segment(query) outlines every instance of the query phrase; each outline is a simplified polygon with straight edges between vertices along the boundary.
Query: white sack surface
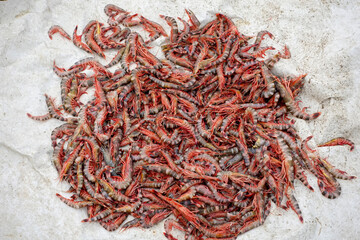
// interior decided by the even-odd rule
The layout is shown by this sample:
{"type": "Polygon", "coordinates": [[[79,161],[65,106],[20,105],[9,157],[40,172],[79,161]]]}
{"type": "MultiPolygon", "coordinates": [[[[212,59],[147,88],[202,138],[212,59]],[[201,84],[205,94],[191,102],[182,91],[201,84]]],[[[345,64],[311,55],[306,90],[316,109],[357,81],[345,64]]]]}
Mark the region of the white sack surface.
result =
{"type": "MultiPolygon", "coordinates": [[[[359,1],[305,0],[291,1],[273,0],[265,1],[175,0],[149,1],[139,0],[110,1],[20,0],[0,1],[0,205],[0,239],[166,239],[163,234],[163,222],[150,229],[131,229],[124,232],[107,232],[97,223],[82,223],[81,219],[87,218],[85,210],[72,209],[58,199],[54,193],[64,194],[69,186],[58,182],[57,173],[51,161],[52,150],[50,138],[51,131],[62,122],[53,119],[45,122],[39,122],[29,119],[25,113],[40,115],[47,113],[44,92],[60,101],[60,79],[51,71],[54,59],[60,67],[68,67],[76,61],[89,55],[77,48],[70,42],[55,34],[51,41],[46,33],[53,24],[61,25],[71,36],[76,24],[81,31],[89,21],[94,19],[105,22],[107,18],[103,11],[105,5],[111,3],[160,23],[168,29],[166,23],[160,19],[159,14],[185,18],[185,7],[193,10],[201,22],[215,17],[215,13],[220,12],[232,17],[242,34],[255,36],[260,30],[268,30],[275,36],[274,40],[265,41],[281,50],[285,44],[289,46],[292,56],[290,60],[281,60],[275,67],[276,74],[285,75],[308,74],[300,99],[310,113],[321,111],[321,117],[312,121],[296,120],[297,128],[303,138],[313,134],[312,146],[337,137],[344,137],[356,142],[355,150],[351,153],[347,147],[320,148],[321,156],[327,157],[330,163],[352,175],[360,177],[359,145],[360,139],[359,77],[360,55],[360,5],[359,1]]],[[[309,174],[309,181],[315,189],[314,194],[297,181],[295,185],[296,197],[303,213],[305,223],[301,224],[294,212],[273,208],[264,225],[238,237],[238,239],[292,239],[359,239],[360,213],[360,180],[345,181],[339,180],[343,191],[338,199],[330,200],[321,195],[314,177],[309,174]]]]}

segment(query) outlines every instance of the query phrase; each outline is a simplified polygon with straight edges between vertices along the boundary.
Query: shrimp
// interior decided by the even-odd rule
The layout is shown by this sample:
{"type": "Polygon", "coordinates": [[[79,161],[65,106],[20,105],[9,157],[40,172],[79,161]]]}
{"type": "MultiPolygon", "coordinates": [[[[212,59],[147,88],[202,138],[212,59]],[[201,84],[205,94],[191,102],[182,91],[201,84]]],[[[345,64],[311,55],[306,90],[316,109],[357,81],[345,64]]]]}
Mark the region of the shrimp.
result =
{"type": "Polygon", "coordinates": [[[58,25],[54,25],[49,29],[48,34],[49,38],[52,40],[52,36],[57,33],[58,33],[65,38],[69,40],[71,40],[71,38],[69,34],[65,32],[65,30],[61,27],[58,25]]]}

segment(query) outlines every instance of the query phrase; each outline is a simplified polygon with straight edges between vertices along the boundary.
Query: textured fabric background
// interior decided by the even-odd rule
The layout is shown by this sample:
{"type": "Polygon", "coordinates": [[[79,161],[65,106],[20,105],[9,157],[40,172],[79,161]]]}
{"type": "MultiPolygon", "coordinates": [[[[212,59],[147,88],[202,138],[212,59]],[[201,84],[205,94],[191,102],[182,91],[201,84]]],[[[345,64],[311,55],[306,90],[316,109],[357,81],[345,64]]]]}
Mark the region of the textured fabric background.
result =
{"type": "MultiPolygon", "coordinates": [[[[275,67],[277,74],[288,75],[308,73],[306,84],[301,94],[302,106],[308,106],[308,112],[322,111],[322,115],[314,121],[308,122],[297,120],[297,127],[303,138],[314,134],[313,145],[341,136],[351,139],[357,144],[354,152],[349,152],[347,147],[321,148],[321,155],[328,158],[333,165],[353,175],[360,176],[359,146],[360,140],[359,76],[360,34],[360,1],[330,0],[290,0],[285,3],[281,0],[258,1],[182,0],[143,1],[137,0],[89,1],[45,0],[9,0],[0,2],[0,209],[0,239],[164,239],[162,223],[150,229],[132,229],[125,232],[108,232],[96,223],[80,223],[86,216],[85,210],[72,209],[56,198],[55,193],[64,193],[68,186],[58,183],[57,174],[50,160],[52,152],[50,141],[51,131],[61,123],[56,120],[37,122],[27,118],[26,112],[38,115],[47,113],[44,92],[60,99],[60,80],[52,71],[53,59],[61,66],[67,66],[88,55],[57,35],[52,41],[46,36],[50,25],[59,24],[71,35],[76,24],[81,29],[91,20],[107,21],[103,9],[106,4],[112,3],[134,13],[138,13],[167,27],[166,23],[158,17],[161,14],[186,18],[184,8],[190,8],[202,22],[214,18],[214,13],[220,12],[232,17],[241,32],[247,35],[255,35],[262,30],[269,30],[276,38],[266,41],[281,50],[286,43],[289,47],[293,58],[281,61],[275,67]]],[[[297,182],[296,193],[305,221],[302,225],[294,212],[274,208],[264,225],[239,237],[245,239],[358,239],[360,222],[360,180],[346,181],[339,180],[343,189],[340,198],[333,200],[325,199],[319,191],[314,177],[310,176],[310,183],[317,190],[313,193],[297,182]]]]}

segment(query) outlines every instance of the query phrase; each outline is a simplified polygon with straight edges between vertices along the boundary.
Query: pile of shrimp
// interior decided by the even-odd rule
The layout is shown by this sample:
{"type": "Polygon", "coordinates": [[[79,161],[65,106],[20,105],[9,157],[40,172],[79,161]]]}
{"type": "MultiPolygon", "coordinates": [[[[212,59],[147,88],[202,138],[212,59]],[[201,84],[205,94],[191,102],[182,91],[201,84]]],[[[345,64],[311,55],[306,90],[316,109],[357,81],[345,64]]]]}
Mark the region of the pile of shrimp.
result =
{"type": "MultiPolygon", "coordinates": [[[[97,222],[108,231],[135,227],[148,228],[173,215],[174,217],[165,221],[165,236],[169,239],[175,239],[173,229],[183,231],[186,239],[234,239],[239,235],[263,224],[270,212],[271,203],[283,209],[292,209],[303,222],[302,214],[294,192],[294,180],[299,181],[313,191],[307,180],[307,174],[315,175],[321,193],[332,200],[340,195],[341,189],[336,179],[350,180],[355,177],[335,168],[307,144],[311,137],[302,140],[294,127],[294,118],[312,120],[319,117],[320,113],[310,114],[301,109],[295,99],[303,87],[306,75],[291,77],[276,76],[272,71],[277,61],[291,57],[286,45],[282,51],[276,51],[272,46],[262,46],[262,39],[273,37],[271,33],[262,30],[253,38],[241,34],[231,19],[223,14],[217,14],[211,22],[201,24],[192,11],[186,10],[189,21],[178,18],[182,25],[173,17],[160,15],[172,30],[168,34],[161,25],[137,14],[132,14],[117,6],[110,4],[104,8],[109,22],[90,21],[79,36],[77,25],[71,38],[58,24],[50,28],[49,37],[60,36],[73,41],[74,45],[95,56],[82,59],[66,69],[54,64],[53,71],[61,80],[61,106],[53,98],[45,95],[48,113],[41,116],[27,115],[33,119],[42,121],[52,118],[65,122],[52,131],[53,162],[59,174],[59,179],[70,184],[70,199],[57,194],[59,199],[73,208],[87,208],[87,218],[82,222],[97,222]],[[164,41],[161,46],[165,59],[159,59],[148,50],[158,37],[164,41]],[[82,96],[92,89],[96,89],[92,99],[86,102],[82,96]],[[116,54],[105,66],[101,62],[106,61],[106,52],[116,54]],[[136,32],[134,28],[143,29],[144,36],[136,32]],[[268,51],[273,52],[272,57],[267,57],[268,51]]],[[[344,138],[336,138],[318,147],[349,145],[351,151],[355,144],[344,138]]]]}

